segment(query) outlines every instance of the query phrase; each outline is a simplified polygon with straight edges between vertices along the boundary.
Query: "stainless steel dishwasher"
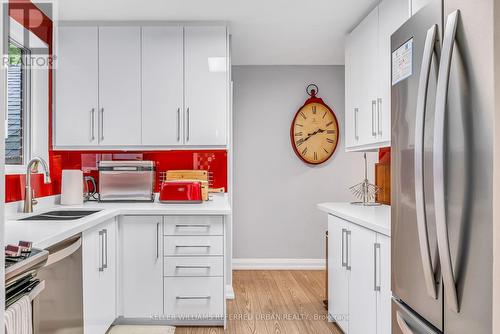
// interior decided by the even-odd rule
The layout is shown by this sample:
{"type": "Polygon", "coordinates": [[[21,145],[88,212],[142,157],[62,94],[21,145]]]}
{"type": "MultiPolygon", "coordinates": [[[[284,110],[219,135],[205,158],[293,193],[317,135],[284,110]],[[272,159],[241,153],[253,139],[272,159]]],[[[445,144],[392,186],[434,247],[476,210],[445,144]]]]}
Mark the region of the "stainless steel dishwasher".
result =
{"type": "Polygon", "coordinates": [[[39,279],[45,281],[45,289],[40,295],[37,303],[34,305],[35,309],[36,318],[35,334],[83,334],[83,294],[82,271],[82,246],[81,236],[79,235],[63,241],[48,249],[49,255],[47,262],[38,274],[39,279]]]}

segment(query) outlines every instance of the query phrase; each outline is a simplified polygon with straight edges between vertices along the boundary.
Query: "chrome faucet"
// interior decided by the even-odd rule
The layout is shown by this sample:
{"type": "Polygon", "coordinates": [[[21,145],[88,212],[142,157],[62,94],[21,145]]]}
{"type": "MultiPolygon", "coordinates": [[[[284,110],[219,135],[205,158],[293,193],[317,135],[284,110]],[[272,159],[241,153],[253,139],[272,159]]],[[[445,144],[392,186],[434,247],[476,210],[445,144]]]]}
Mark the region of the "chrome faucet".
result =
{"type": "Polygon", "coordinates": [[[23,213],[29,213],[33,212],[33,206],[37,204],[37,200],[34,197],[34,192],[31,186],[31,178],[32,168],[35,163],[39,163],[44,171],[44,183],[46,184],[51,183],[51,180],[48,167],[46,162],[42,158],[38,157],[34,157],[29,161],[27,165],[26,176],[26,182],[24,202],[24,206],[23,213]]]}

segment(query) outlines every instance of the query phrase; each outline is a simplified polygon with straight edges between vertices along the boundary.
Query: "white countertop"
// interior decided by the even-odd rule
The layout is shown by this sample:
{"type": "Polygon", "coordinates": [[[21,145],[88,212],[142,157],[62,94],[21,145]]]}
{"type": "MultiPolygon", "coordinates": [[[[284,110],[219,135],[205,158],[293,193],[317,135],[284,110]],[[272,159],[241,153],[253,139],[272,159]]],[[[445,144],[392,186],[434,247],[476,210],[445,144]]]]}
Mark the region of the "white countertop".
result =
{"type": "Polygon", "coordinates": [[[49,207],[41,208],[30,214],[18,214],[6,218],[4,244],[17,244],[19,240],[33,241],[33,247],[42,248],[47,248],[72,236],[82,232],[112,218],[122,215],[227,215],[231,213],[231,209],[228,198],[226,194],[213,194],[210,201],[207,201],[200,204],[164,204],[157,202],[112,203],[87,202],[82,205],[76,206],[65,206],[57,205],[49,207]],[[18,219],[54,210],[80,210],[78,209],[90,210],[94,209],[102,211],[83,218],[71,221],[19,221],[18,219]]]}
{"type": "Polygon", "coordinates": [[[387,205],[373,206],[368,206],[354,205],[350,203],[342,202],[334,202],[330,203],[321,203],[317,205],[320,210],[372,230],[390,237],[391,235],[391,207],[387,205]]]}

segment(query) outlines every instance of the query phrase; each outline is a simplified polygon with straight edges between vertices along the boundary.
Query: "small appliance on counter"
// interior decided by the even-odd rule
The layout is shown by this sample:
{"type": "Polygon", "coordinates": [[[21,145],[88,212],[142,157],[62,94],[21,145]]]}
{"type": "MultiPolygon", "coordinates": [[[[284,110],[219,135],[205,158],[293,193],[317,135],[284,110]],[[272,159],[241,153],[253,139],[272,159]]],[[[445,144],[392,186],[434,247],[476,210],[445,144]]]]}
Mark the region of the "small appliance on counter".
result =
{"type": "Polygon", "coordinates": [[[160,192],[159,201],[162,203],[200,203],[203,201],[202,196],[202,185],[200,181],[166,181],[162,183],[160,192]]]}
{"type": "Polygon", "coordinates": [[[99,179],[99,201],[154,201],[154,191],[155,167],[153,161],[101,161],[98,163],[99,179]]]}
{"type": "Polygon", "coordinates": [[[61,195],[61,205],[79,205],[83,204],[83,188],[83,172],[80,170],[62,170],[61,195]]]}

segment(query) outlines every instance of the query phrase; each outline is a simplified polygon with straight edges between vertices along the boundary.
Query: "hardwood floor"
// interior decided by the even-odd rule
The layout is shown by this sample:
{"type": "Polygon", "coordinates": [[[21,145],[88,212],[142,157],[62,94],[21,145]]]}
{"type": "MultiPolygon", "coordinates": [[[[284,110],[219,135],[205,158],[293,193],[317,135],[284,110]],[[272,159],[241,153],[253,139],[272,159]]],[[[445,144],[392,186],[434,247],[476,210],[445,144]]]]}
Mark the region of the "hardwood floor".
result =
{"type": "Polygon", "coordinates": [[[233,286],[235,290],[236,298],[227,302],[228,314],[228,327],[225,332],[222,328],[197,327],[180,327],[176,328],[176,334],[218,334],[222,333],[241,334],[319,334],[328,333],[341,334],[340,330],[326,319],[327,313],[322,303],[325,298],[325,271],[233,271],[233,286]]]}

